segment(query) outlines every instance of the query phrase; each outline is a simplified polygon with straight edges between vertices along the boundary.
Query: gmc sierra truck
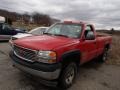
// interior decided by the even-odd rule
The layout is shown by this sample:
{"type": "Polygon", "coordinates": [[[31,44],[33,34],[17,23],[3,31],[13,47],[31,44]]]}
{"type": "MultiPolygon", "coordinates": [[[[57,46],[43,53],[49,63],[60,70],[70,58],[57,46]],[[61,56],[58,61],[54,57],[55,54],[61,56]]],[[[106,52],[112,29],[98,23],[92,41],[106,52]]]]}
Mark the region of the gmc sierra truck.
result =
{"type": "Polygon", "coordinates": [[[97,35],[96,33],[93,25],[82,22],[65,21],[63,22],[57,23],[51,26],[44,34],[45,35],[27,37],[19,39],[13,41],[12,51],[10,53],[10,57],[12,58],[13,64],[15,67],[33,76],[39,77],[43,84],[50,85],[59,85],[64,88],[66,88],[70,87],[75,79],[77,72],[78,67],[82,64],[94,59],[94,58],[99,57],[99,61],[103,62],[107,60],[107,55],[111,45],[112,38],[111,36],[103,35],[97,35]]]}

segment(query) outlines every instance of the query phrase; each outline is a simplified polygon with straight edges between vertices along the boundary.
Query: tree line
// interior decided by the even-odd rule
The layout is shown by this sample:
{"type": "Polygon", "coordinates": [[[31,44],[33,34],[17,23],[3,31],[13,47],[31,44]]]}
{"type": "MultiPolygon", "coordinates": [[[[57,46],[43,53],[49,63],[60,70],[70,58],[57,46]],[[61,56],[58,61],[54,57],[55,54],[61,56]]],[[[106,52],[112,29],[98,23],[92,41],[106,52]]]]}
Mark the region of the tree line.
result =
{"type": "Polygon", "coordinates": [[[15,22],[19,21],[26,24],[30,23],[35,24],[43,25],[45,26],[49,26],[54,22],[52,21],[56,19],[53,19],[48,15],[35,12],[34,13],[30,15],[26,13],[22,14],[16,13],[17,12],[12,12],[5,10],[0,9],[0,16],[3,16],[7,18],[5,19],[9,22],[15,22]]]}

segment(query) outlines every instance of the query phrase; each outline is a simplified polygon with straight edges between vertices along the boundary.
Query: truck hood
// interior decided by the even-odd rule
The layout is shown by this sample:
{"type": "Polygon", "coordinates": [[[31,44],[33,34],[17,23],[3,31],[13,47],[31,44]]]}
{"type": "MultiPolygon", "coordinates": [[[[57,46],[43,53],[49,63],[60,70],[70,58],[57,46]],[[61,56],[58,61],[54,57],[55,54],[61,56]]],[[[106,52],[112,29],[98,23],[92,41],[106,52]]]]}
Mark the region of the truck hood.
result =
{"type": "Polygon", "coordinates": [[[76,41],[77,40],[69,38],[58,36],[54,36],[46,35],[42,35],[40,36],[34,36],[22,38],[14,41],[13,43],[15,43],[15,44],[23,47],[28,48],[35,50],[52,50],[56,48],[60,47],[64,45],[72,43],[76,41]]]}

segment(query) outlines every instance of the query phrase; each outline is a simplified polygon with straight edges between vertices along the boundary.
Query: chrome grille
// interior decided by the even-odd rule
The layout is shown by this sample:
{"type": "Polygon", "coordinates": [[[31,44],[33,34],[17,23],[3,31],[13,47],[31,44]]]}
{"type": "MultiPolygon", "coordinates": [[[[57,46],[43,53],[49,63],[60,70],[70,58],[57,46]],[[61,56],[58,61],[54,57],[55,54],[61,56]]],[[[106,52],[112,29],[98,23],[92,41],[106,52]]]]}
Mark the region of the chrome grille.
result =
{"type": "Polygon", "coordinates": [[[36,51],[32,50],[22,47],[14,45],[14,51],[15,55],[25,60],[33,62],[37,60],[37,56],[36,51]]]}

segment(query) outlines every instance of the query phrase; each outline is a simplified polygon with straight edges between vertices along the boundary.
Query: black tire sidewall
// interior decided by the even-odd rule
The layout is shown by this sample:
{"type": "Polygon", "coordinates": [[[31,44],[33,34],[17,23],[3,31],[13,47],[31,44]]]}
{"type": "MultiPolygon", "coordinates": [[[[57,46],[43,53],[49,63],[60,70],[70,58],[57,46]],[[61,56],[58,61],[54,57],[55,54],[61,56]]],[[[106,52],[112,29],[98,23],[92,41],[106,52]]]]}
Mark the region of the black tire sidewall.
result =
{"type": "Polygon", "coordinates": [[[73,62],[71,63],[70,63],[65,67],[67,68],[63,68],[65,69],[61,72],[61,74],[59,82],[59,86],[65,89],[71,87],[69,86],[73,85],[71,84],[68,85],[65,80],[66,75],[67,75],[69,70],[71,69],[69,68],[74,68],[74,75],[73,82],[72,83],[74,82],[77,72],[77,65],[73,62]]]}
{"type": "Polygon", "coordinates": [[[102,55],[99,57],[101,57],[100,60],[101,62],[105,62],[107,60],[108,54],[108,48],[105,48],[102,55]],[[104,54],[107,53],[105,60],[104,58],[104,54]]]}

